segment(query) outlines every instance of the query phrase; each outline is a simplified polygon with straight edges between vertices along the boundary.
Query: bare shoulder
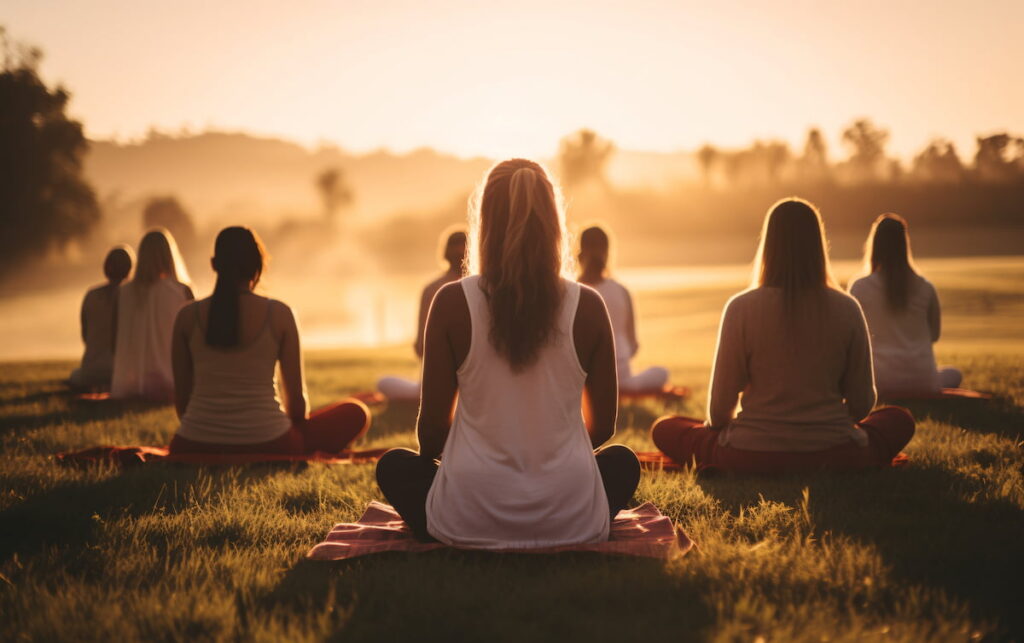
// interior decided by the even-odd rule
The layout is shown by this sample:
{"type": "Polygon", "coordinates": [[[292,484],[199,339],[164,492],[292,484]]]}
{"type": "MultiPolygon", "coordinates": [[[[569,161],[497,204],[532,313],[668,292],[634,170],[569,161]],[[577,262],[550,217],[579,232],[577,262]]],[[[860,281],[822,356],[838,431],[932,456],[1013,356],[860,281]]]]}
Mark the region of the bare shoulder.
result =
{"type": "Polygon", "coordinates": [[[436,317],[442,319],[451,319],[464,313],[468,316],[468,304],[461,281],[454,281],[441,286],[434,297],[432,309],[432,317],[436,317]]]}
{"type": "Polygon", "coordinates": [[[602,296],[595,289],[588,285],[580,284],[580,294],[577,312],[577,318],[587,319],[594,316],[607,315],[606,305],[602,296]]]}

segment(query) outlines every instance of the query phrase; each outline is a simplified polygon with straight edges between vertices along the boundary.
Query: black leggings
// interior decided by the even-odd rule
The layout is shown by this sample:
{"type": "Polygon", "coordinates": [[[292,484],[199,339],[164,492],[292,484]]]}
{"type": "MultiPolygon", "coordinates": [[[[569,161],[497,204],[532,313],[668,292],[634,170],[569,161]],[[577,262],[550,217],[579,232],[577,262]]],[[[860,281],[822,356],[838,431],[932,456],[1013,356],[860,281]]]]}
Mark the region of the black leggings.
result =
{"type": "MultiPolygon", "coordinates": [[[[377,482],[385,497],[421,541],[435,541],[426,530],[426,499],[439,465],[437,461],[422,457],[417,453],[408,449],[396,448],[385,453],[378,462],[376,470],[377,482]]],[[[611,445],[594,452],[609,505],[609,513],[612,518],[629,503],[638,485],[640,477],[640,464],[634,452],[624,445],[611,445]]]]}

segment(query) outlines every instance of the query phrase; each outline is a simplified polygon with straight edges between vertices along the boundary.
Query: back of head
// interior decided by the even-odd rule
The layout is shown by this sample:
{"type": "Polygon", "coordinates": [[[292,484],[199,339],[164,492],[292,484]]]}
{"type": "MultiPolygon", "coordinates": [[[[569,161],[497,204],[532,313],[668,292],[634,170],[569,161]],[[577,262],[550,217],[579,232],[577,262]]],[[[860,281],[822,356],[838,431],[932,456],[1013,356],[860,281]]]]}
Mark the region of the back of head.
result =
{"type": "Polygon", "coordinates": [[[188,274],[173,237],[165,228],[156,228],[147,232],[143,237],[139,245],[135,275],[133,282],[146,288],[162,278],[169,277],[181,283],[189,283],[188,274]]]}
{"type": "Polygon", "coordinates": [[[206,333],[206,343],[211,346],[227,348],[238,346],[240,339],[240,315],[239,298],[243,291],[251,290],[258,283],[264,269],[266,254],[261,240],[250,228],[234,226],[223,229],[217,236],[212,263],[218,276],[211,302],[206,333]]]}
{"type": "Polygon", "coordinates": [[[567,261],[563,216],[555,189],[541,165],[525,159],[511,159],[498,164],[489,172],[477,207],[470,212],[474,220],[470,231],[475,241],[470,263],[472,270],[479,271],[491,314],[490,340],[497,352],[506,358],[514,370],[521,370],[535,361],[541,349],[549,340],[555,330],[563,293],[561,275],[567,261]]]}
{"type": "Polygon", "coordinates": [[[607,231],[601,226],[595,225],[584,229],[580,235],[579,242],[580,247],[579,258],[581,270],[586,273],[595,275],[599,274],[603,275],[608,268],[610,249],[610,237],[607,231]]]}
{"type": "Polygon", "coordinates": [[[823,222],[817,208],[809,202],[798,198],[787,198],[777,202],[770,208],[765,220],[755,264],[755,286],[781,288],[787,311],[792,313],[799,302],[824,292],[833,285],[827,253],[823,222]]]}
{"type": "Polygon", "coordinates": [[[105,259],[103,269],[106,277],[110,283],[115,285],[119,284],[127,278],[131,271],[134,260],[134,254],[130,246],[124,245],[119,245],[109,251],[105,259]]]}
{"type": "Polygon", "coordinates": [[[888,304],[894,310],[903,310],[906,306],[912,278],[916,273],[913,266],[907,224],[904,218],[896,214],[889,213],[879,216],[875,221],[869,234],[866,250],[870,271],[879,273],[884,282],[888,304]]]}
{"type": "Polygon", "coordinates": [[[467,235],[464,229],[460,227],[456,227],[441,235],[444,241],[441,251],[441,257],[448,265],[450,270],[455,271],[457,270],[462,272],[467,248],[467,235]]]}

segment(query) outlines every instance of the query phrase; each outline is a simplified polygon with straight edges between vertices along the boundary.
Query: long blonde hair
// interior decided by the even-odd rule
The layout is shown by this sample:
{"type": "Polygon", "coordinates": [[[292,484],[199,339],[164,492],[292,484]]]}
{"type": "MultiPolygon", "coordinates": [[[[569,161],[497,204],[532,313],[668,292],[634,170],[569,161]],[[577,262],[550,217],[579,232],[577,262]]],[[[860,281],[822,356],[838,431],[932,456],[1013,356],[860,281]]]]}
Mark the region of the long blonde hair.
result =
{"type": "Polygon", "coordinates": [[[828,256],[824,225],[818,209],[811,203],[803,199],[792,197],[777,201],[769,210],[765,218],[759,246],[754,263],[754,270],[752,287],[776,287],[781,289],[787,312],[791,314],[800,302],[824,293],[827,289],[835,287],[828,256]]]}
{"type": "Polygon", "coordinates": [[[145,288],[150,286],[163,277],[170,277],[183,284],[188,284],[190,280],[185,264],[181,256],[176,243],[170,232],[164,228],[160,227],[149,230],[143,237],[138,248],[137,259],[135,273],[132,283],[145,288]]]}
{"type": "Polygon", "coordinates": [[[470,241],[469,262],[470,274],[481,274],[481,285],[486,295],[491,316],[490,340],[496,351],[508,360],[513,370],[519,371],[533,363],[554,332],[564,289],[561,277],[571,278],[572,263],[559,192],[539,163],[519,158],[500,162],[490,170],[482,187],[474,197],[470,210],[470,241]]]}
{"type": "Polygon", "coordinates": [[[872,226],[865,247],[865,262],[868,273],[878,272],[884,281],[887,303],[891,310],[901,311],[906,308],[913,278],[918,274],[914,264],[906,219],[897,214],[889,213],[878,216],[872,226]]]}

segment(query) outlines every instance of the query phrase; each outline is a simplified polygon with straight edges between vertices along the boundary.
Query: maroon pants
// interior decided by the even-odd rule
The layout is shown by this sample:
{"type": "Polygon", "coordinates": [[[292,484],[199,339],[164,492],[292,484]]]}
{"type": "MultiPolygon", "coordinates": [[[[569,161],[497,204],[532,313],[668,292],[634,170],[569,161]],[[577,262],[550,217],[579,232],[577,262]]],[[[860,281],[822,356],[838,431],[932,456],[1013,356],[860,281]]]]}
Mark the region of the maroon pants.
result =
{"type": "Polygon", "coordinates": [[[333,453],[340,452],[368,430],[371,416],[367,406],[358,400],[348,399],[319,409],[311,413],[309,418],[290,427],[286,433],[272,441],[250,444],[224,444],[201,442],[174,435],[170,445],[170,453],[266,453],[301,454],[319,451],[333,453]]]}
{"type": "Polygon", "coordinates": [[[856,425],[868,435],[868,446],[860,446],[852,441],[823,451],[801,452],[752,451],[718,445],[719,432],[707,428],[701,420],[677,416],[667,416],[656,421],[652,427],[652,439],[657,447],[677,463],[688,466],[695,462],[698,469],[712,468],[743,473],[770,473],[803,472],[825,469],[846,471],[889,466],[893,458],[907,445],[914,434],[915,426],[913,416],[905,409],[888,405],[875,411],[856,425]]]}

